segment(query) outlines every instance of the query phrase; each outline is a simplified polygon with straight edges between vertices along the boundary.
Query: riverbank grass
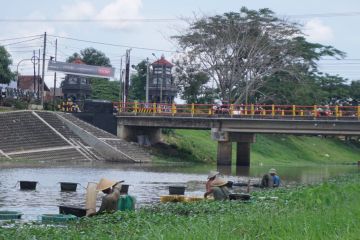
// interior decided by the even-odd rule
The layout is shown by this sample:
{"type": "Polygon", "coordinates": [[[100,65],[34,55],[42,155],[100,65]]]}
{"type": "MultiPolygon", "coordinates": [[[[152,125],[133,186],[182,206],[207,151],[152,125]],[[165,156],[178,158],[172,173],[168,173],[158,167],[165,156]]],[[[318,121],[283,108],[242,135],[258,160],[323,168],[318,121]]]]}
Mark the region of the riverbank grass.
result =
{"type": "MultiPolygon", "coordinates": [[[[256,142],[251,145],[251,165],[293,165],[332,164],[356,164],[360,159],[360,143],[355,141],[345,141],[335,137],[307,136],[281,135],[275,134],[256,134],[256,142]]],[[[167,159],[172,162],[178,156],[182,161],[216,163],[217,142],[211,139],[210,131],[204,130],[175,130],[174,132],[164,136],[164,141],[173,147],[173,152],[162,154],[159,158],[167,159]]],[[[236,150],[236,144],[233,144],[233,161],[235,164],[236,150]]]]}
{"type": "Polygon", "coordinates": [[[358,173],[334,179],[318,185],[286,189],[280,189],[253,193],[252,201],[246,203],[235,201],[218,202],[208,201],[189,203],[157,204],[132,212],[119,212],[85,219],[63,226],[45,225],[31,225],[15,226],[0,229],[0,239],[357,239],[360,235],[360,178],[358,173]],[[268,197],[263,200],[259,197],[268,197]]]}

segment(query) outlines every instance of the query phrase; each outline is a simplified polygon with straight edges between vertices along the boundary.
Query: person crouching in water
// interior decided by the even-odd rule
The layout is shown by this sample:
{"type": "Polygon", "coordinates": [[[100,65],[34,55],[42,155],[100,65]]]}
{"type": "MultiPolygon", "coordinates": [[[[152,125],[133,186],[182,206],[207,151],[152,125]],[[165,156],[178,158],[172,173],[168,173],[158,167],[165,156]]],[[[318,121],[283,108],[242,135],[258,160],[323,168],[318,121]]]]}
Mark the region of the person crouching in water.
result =
{"type": "Polygon", "coordinates": [[[204,199],[205,198],[211,194],[212,194],[211,184],[215,179],[218,176],[219,172],[217,171],[210,171],[208,175],[208,179],[206,183],[206,191],[204,195],[204,199]]]}
{"type": "MultiPolygon", "coordinates": [[[[224,200],[228,200],[229,198],[230,193],[226,185],[228,184],[228,180],[227,182],[225,179],[218,177],[216,177],[211,183],[211,191],[213,195],[215,200],[220,200],[218,201],[224,200]]],[[[206,198],[207,196],[208,195],[204,196],[206,198]]]]}
{"type": "Polygon", "coordinates": [[[267,187],[279,187],[281,182],[280,178],[277,174],[276,169],[272,168],[269,171],[269,173],[264,175],[261,181],[261,183],[260,187],[264,188],[267,187]]]}
{"type": "Polygon", "coordinates": [[[99,214],[107,212],[109,213],[114,212],[118,210],[118,201],[120,197],[121,182],[124,182],[122,181],[118,182],[104,178],[102,178],[98,184],[96,188],[97,191],[101,191],[105,194],[107,195],[103,196],[100,208],[96,213],[89,214],[88,216],[98,215],[99,214]]]}

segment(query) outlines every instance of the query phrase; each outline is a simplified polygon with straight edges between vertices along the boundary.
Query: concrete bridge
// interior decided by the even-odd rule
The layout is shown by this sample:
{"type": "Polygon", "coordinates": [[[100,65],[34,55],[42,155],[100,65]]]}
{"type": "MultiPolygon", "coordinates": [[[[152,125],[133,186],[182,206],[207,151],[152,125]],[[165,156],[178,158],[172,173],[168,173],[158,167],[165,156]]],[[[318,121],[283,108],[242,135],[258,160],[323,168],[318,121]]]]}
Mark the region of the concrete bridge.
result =
{"type": "Polygon", "coordinates": [[[300,115],[292,110],[292,114],[286,115],[283,110],[281,114],[255,114],[255,112],[240,115],[224,114],[210,114],[206,116],[193,114],[176,114],[172,111],[167,113],[154,110],[149,112],[134,111],[120,112],[117,114],[118,136],[124,139],[135,141],[138,135],[147,135],[152,143],[160,142],[160,128],[188,129],[210,129],[213,140],[218,141],[217,160],[218,165],[231,165],[232,153],[232,143],[237,142],[236,159],[237,166],[246,166],[250,165],[250,151],[251,143],[255,143],[255,133],[267,134],[266,133],[284,134],[317,135],[360,136],[360,120],[359,107],[356,105],[355,114],[349,115],[338,115],[337,112],[330,116],[322,116],[317,114],[307,115],[300,115]]]}

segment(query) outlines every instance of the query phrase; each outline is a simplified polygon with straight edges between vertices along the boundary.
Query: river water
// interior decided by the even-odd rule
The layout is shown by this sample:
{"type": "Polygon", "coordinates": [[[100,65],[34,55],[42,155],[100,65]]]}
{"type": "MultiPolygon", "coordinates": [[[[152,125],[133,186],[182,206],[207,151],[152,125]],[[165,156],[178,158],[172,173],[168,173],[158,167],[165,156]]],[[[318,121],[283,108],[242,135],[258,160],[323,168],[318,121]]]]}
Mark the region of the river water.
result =
{"type": "MultiPolygon", "coordinates": [[[[168,187],[172,185],[186,185],[186,195],[193,196],[203,196],[208,171],[216,169],[215,166],[172,164],[161,165],[157,164],[141,165],[133,165],[98,163],[56,165],[39,164],[20,166],[8,166],[0,165],[0,210],[13,210],[23,212],[23,220],[37,220],[41,214],[58,214],[58,205],[67,205],[84,206],[87,182],[97,182],[103,177],[115,180],[125,180],[125,184],[130,184],[129,193],[137,198],[137,206],[158,202],[160,196],[168,194],[168,187]],[[18,181],[29,181],[38,181],[36,191],[20,191],[18,181]],[[59,182],[75,182],[80,184],[76,192],[61,192],[59,182]]],[[[358,166],[350,165],[342,166],[322,166],[292,167],[280,166],[276,167],[284,186],[299,184],[317,183],[331,177],[351,172],[359,172],[358,166]]],[[[267,172],[270,167],[262,166],[235,169],[223,168],[218,169],[227,179],[237,182],[246,182],[249,178],[253,184],[258,182],[263,174],[267,172]]],[[[101,194],[98,194],[98,206],[101,201],[101,194]]],[[[234,187],[233,191],[240,191],[245,190],[234,187]]]]}

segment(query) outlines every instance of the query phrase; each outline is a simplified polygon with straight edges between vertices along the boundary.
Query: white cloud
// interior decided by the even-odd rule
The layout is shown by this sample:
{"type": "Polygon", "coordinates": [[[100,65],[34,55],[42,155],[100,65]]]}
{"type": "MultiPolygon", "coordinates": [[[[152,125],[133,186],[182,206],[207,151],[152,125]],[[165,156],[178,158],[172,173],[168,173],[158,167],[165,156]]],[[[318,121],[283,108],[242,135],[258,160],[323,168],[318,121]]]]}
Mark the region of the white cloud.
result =
{"type": "Polygon", "coordinates": [[[307,40],[317,42],[329,41],[333,39],[334,37],[333,31],[330,27],[325,25],[321,20],[315,18],[313,19],[312,19],[307,22],[306,23],[304,27],[305,28],[304,32],[307,36],[307,40]]]}
{"type": "MultiPolygon", "coordinates": [[[[141,18],[140,11],[141,6],[142,8],[142,1],[140,0],[114,0],[114,1],[103,7],[97,15],[96,15],[95,19],[101,20],[112,19],[132,19],[141,18]]],[[[110,21],[106,22],[105,20],[104,25],[107,27],[117,29],[121,29],[129,27],[129,25],[134,24],[134,22],[128,22],[110,21]]]]}
{"type": "Polygon", "coordinates": [[[89,2],[82,1],[78,1],[70,5],[65,5],[61,7],[61,11],[59,15],[60,20],[61,19],[82,19],[94,16],[96,14],[95,7],[89,2]]]}

